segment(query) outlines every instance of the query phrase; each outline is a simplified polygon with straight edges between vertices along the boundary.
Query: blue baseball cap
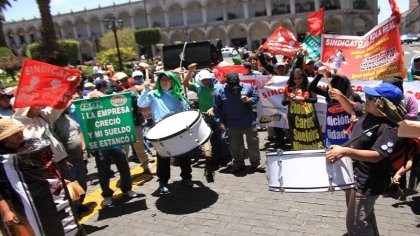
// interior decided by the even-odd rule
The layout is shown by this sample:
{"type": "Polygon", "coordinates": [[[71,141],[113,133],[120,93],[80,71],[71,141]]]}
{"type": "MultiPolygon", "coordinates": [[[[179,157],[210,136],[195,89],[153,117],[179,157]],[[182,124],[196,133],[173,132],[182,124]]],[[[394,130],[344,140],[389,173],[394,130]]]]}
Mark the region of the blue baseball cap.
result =
{"type": "Polygon", "coordinates": [[[395,105],[396,105],[400,104],[403,94],[401,90],[396,86],[390,83],[382,83],[377,86],[373,87],[365,87],[364,86],[363,91],[370,96],[377,97],[383,97],[387,99],[393,103],[395,105]]]}

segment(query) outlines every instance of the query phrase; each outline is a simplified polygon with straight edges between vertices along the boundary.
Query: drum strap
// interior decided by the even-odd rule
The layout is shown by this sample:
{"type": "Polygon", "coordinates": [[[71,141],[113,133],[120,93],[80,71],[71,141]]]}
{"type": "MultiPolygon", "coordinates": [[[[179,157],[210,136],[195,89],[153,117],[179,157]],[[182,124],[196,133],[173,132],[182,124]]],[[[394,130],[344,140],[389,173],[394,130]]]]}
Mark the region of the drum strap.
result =
{"type": "Polygon", "coordinates": [[[360,138],[367,133],[379,127],[379,126],[384,127],[381,124],[377,124],[373,126],[368,129],[367,129],[359,135],[355,137],[353,137],[349,140],[340,146],[347,147],[351,145],[351,144],[360,138]]]}

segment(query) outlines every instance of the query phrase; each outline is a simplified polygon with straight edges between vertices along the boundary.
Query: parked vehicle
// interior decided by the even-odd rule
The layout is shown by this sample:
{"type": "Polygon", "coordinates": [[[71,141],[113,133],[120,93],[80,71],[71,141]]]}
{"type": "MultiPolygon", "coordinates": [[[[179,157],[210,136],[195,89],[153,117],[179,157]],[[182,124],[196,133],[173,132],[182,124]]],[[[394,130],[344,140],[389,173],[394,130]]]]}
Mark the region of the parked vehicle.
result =
{"type": "Polygon", "coordinates": [[[420,36],[418,33],[417,35],[413,34],[405,34],[400,37],[401,40],[401,44],[407,43],[405,44],[411,44],[412,42],[416,42],[420,41],[420,36]]]}
{"type": "Polygon", "coordinates": [[[221,54],[222,52],[223,57],[229,57],[233,56],[233,52],[235,51],[235,48],[231,47],[226,47],[221,49],[221,54]]]}

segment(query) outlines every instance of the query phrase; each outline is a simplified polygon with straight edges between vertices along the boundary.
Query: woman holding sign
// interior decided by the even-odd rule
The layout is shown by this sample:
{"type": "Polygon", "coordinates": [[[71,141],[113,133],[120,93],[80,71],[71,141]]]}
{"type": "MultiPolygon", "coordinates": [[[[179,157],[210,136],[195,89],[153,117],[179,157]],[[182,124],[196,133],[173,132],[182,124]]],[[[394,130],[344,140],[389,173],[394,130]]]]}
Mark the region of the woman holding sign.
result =
{"type": "Polygon", "coordinates": [[[331,83],[329,80],[330,74],[325,67],[319,67],[319,73],[312,81],[309,86],[309,90],[313,92],[326,98],[327,108],[327,118],[325,132],[324,143],[327,148],[332,144],[339,145],[344,143],[348,140],[347,131],[351,123],[351,118],[350,114],[345,111],[338,101],[331,98],[329,94],[330,87],[340,90],[342,94],[343,94],[353,102],[359,103],[363,103],[363,102],[358,94],[353,92],[350,81],[347,77],[339,75],[334,75],[331,80],[331,83]],[[317,86],[323,76],[327,81],[327,87],[323,88],[317,86]]]}
{"type": "Polygon", "coordinates": [[[316,114],[315,109],[313,104],[317,102],[317,98],[315,94],[309,91],[309,81],[302,69],[296,67],[292,72],[290,77],[285,87],[284,98],[282,102],[283,106],[288,105],[288,117],[289,129],[291,133],[292,145],[292,150],[317,149],[323,148],[322,136],[316,114]]]}

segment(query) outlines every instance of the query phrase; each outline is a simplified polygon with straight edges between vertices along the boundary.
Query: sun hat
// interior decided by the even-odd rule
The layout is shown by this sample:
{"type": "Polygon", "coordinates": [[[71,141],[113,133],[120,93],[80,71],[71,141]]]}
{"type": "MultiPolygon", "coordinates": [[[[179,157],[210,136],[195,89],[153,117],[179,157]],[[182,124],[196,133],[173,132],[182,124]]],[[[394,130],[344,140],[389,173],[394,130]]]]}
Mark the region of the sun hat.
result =
{"type": "Polygon", "coordinates": [[[401,89],[400,89],[396,86],[390,83],[382,83],[374,87],[365,87],[364,86],[363,91],[367,94],[374,97],[383,97],[387,99],[393,103],[395,105],[401,104],[400,103],[403,95],[401,89]]]}
{"type": "Polygon", "coordinates": [[[19,124],[15,121],[9,118],[1,118],[0,121],[0,141],[17,133],[24,130],[25,128],[25,126],[19,124]]]}
{"type": "Polygon", "coordinates": [[[128,78],[128,75],[126,73],[122,72],[117,72],[117,74],[116,72],[112,78],[112,80],[118,81],[124,79],[124,78],[128,78]]]}

